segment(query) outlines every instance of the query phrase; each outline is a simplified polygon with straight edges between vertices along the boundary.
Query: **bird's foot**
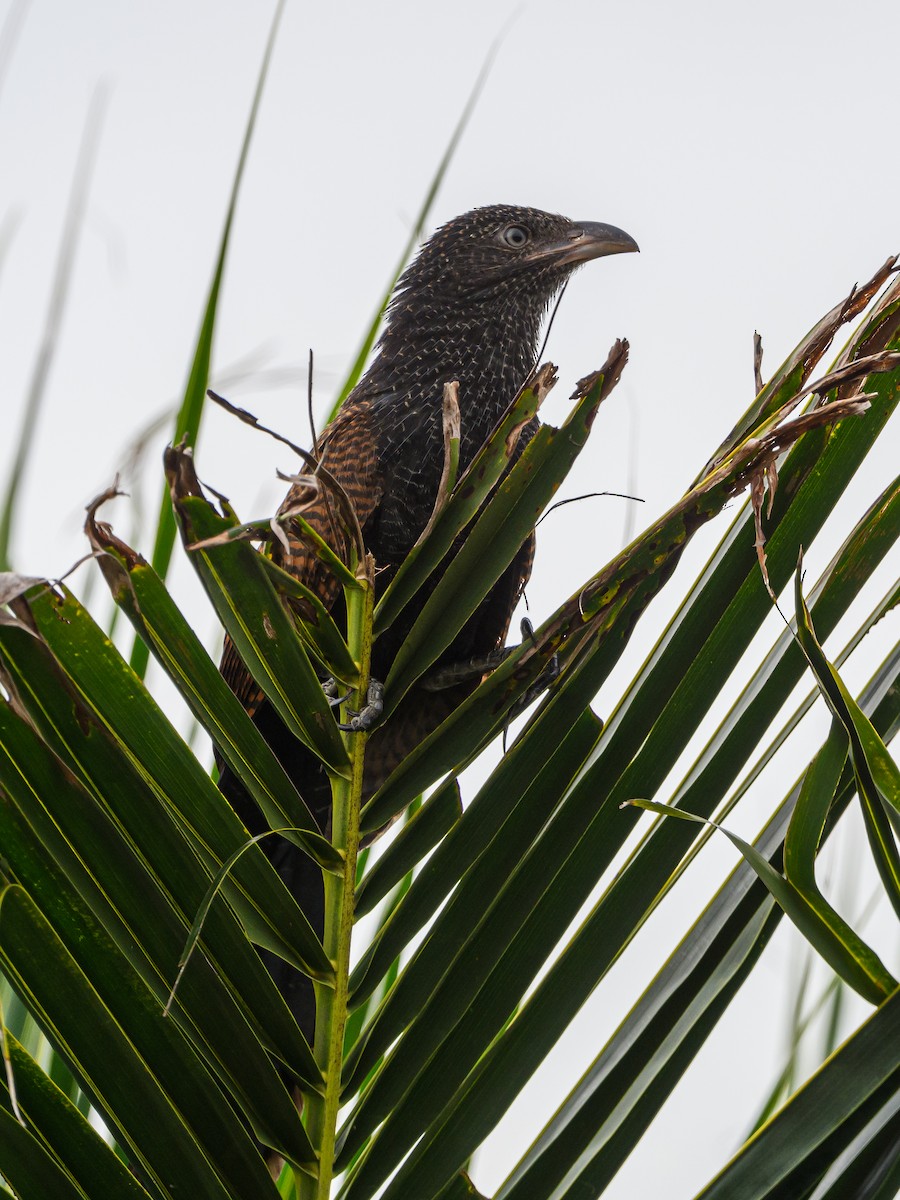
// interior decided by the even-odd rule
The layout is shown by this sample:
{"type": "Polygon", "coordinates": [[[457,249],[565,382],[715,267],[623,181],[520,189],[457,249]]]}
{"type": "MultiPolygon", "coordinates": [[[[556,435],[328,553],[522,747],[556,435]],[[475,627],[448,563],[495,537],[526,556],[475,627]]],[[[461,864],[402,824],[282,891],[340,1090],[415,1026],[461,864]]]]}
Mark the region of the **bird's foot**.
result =
{"type": "MultiPolygon", "coordinates": [[[[485,675],[497,668],[517,647],[503,647],[486,655],[442,666],[421,680],[421,687],[428,691],[440,691],[485,675]]],[[[556,654],[532,686],[512,708],[511,717],[516,716],[534,700],[559,674],[558,658],[556,654]]],[[[527,640],[536,645],[533,625],[527,617],[522,619],[520,626],[523,644],[527,640]]]]}
{"type": "Polygon", "coordinates": [[[370,678],[368,686],[365,705],[358,711],[348,710],[349,721],[338,725],[339,729],[345,732],[367,732],[375,726],[383,713],[384,703],[384,685],[377,680],[370,678]]]}
{"type": "Polygon", "coordinates": [[[329,706],[333,708],[338,707],[348,699],[352,693],[352,689],[348,690],[343,695],[339,691],[337,682],[332,676],[322,683],[322,689],[328,702],[329,706]]]}
{"type": "Polygon", "coordinates": [[[421,687],[428,691],[437,692],[488,674],[499,666],[511,652],[513,648],[504,647],[483,656],[477,656],[460,662],[447,664],[430,673],[421,680],[421,687]]]}

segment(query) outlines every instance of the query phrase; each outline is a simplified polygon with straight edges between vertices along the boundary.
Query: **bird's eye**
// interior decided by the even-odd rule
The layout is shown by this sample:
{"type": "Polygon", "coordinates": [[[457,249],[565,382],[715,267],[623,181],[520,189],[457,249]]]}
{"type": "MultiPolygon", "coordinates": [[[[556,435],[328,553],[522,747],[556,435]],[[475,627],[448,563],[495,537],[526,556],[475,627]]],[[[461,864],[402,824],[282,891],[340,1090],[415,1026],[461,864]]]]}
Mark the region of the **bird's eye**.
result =
{"type": "Polygon", "coordinates": [[[529,230],[523,226],[519,225],[512,225],[503,230],[501,237],[505,244],[515,249],[523,247],[530,239],[531,235],[529,230]]]}

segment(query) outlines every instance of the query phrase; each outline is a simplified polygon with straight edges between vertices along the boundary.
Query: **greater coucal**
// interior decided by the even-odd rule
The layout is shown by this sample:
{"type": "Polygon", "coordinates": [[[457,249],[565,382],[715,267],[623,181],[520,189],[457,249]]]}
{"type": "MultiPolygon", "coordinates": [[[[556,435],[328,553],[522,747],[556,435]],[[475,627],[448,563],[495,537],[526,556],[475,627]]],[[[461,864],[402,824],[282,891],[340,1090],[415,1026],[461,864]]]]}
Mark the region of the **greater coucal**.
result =
{"type": "MultiPolygon", "coordinates": [[[[321,463],[342,486],[355,508],[366,546],[376,562],[376,593],[381,593],[421,534],[433,510],[444,463],[443,384],[458,380],[461,427],[459,472],[463,471],[536,365],[542,323],[549,306],[575,267],[591,259],[639,249],[632,237],[614,226],[568,219],[534,209],[497,205],[473,210],[445,224],[425,243],[396,286],[375,359],[317,443],[321,463]]],[[[413,687],[386,722],[372,732],[365,752],[365,798],[372,795],[396,765],[475,688],[477,677],[436,692],[413,687]]],[[[288,732],[252,679],[229,641],[220,668],[275,752],[327,836],[330,825],[331,790],[327,776],[314,756],[288,732]]],[[[533,534],[436,666],[488,656],[504,644],[513,611],[530,574],[534,548],[533,534]]],[[[323,930],[321,871],[293,844],[273,835],[261,844],[316,929],[323,930]]],[[[272,557],[316,592],[339,618],[343,600],[337,581],[306,546],[299,528],[286,524],[289,551],[276,541],[272,557]]],[[[265,961],[308,1038],[315,1028],[312,985],[292,967],[264,951],[265,961]]],[[[421,607],[413,603],[373,646],[372,677],[384,680],[397,650],[421,607]]],[[[267,828],[256,804],[222,763],[221,787],[252,835],[267,828]]],[[[305,518],[343,557],[348,553],[324,492],[302,510],[305,518]]],[[[309,491],[295,484],[280,511],[308,499],[309,491]]],[[[537,418],[520,435],[519,453],[538,427],[537,418]]]]}

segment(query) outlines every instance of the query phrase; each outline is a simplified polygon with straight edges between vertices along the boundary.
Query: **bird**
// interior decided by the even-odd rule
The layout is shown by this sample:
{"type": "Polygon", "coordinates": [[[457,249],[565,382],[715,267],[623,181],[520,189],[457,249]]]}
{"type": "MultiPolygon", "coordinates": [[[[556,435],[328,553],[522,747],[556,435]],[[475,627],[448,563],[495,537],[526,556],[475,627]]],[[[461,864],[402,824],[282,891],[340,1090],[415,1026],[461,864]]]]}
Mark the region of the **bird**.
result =
{"type": "MultiPolygon", "coordinates": [[[[613,225],[567,218],[533,208],[498,204],[473,209],[443,224],[423,245],[395,285],[374,359],[316,443],[317,460],[343,488],[355,510],[366,549],[374,557],[376,600],[384,591],[425,528],[434,508],[444,463],[443,385],[457,381],[461,423],[459,473],[469,464],[513,398],[535,371],[546,313],[575,269],[592,259],[639,250],[633,237],[613,225]]],[[[219,669],[276,754],[326,836],[330,833],[331,788],[322,764],[286,728],[248,672],[228,638],[219,669]]],[[[373,728],[366,747],[363,801],[372,796],[394,768],[474,690],[478,675],[433,692],[414,685],[384,724],[373,728]]],[[[535,549],[532,533],[435,667],[487,658],[504,646],[513,613],[529,578],[535,549]]],[[[320,936],[325,919],[321,870],[293,844],[277,835],[259,843],[320,936]]],[[[304,542],[302,530],[287,517],[284,542],[274,542],[270,553],[279,566],[315,591],[339,622],[344,611],[341,585],[304,542]]],[[[262,957],[306,1037],[313,1040],[316,1006],[310,981],[287,962],[262,949],[262,957]]],[[[283,515],[302,503],[304,518],[346,562],[349,547],[346,534],[336,523],[325,487],[310,501],[308,486],[296,482],[278,512],[283,515]]],[[[424,600],[410,605],[373,644],[371,673],[383,681],[424,600]]],[[[268,829],[256,804],[219,756],[220,788],[252,836],[268,829]]],[[[535,417],[521,433],[513,458],[517,457],[540,425],[535,417]]]]}

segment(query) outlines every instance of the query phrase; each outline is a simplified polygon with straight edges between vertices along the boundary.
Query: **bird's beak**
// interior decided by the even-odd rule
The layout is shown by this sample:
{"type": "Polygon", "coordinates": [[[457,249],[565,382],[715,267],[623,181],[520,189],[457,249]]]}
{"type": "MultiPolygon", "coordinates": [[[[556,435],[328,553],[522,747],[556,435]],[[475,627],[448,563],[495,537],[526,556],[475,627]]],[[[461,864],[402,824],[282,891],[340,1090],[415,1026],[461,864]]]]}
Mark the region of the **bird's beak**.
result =
{"type": "Polygon", "coordinates": [[[551,260],[560,265],[576,265],[599,257],[622,253],[639,252],[638,244],[631,236],[619,228],[606,223],[586,222],[573,222],[568,233],[558,241],[538,246],[528,258],[534,262],[551,260]]]}

